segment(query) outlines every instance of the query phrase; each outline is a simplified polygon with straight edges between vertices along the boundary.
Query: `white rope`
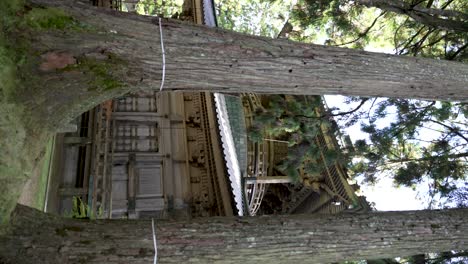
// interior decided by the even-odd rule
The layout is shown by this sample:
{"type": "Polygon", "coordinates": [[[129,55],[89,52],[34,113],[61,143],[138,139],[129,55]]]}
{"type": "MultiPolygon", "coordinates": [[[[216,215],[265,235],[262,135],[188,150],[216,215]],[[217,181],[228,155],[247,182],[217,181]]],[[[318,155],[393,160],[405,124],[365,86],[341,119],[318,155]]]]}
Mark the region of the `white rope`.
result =
{"type": "Polygon", "coordinates": [[[162,24],[161,17],[159,17],[159,25],[160,35],[160,39],[162,54],[162,78],[161,82],[160,91],[162,91],[164,85],[165,77],[165,68],[166,64],[165,57],[165,53],[163,39],[162,28],[162,24]]]}
{"type": "MultiPolygon", "coordinates": [[[[162,77],[161,82],[160,91],[162,91],[164,85],[165,77],[165,65],[166,67],[165,58],[165,54],[163,38],[162,29],[162,24],[161,17],[159,17],[159,23],[160,39],[162,54],[162,77]]],[[[154,220],[152,217],[152,230],[154,249],[155,252],[153,264],[157,264],[157,244],[155,228],[154,224],[154,220]]]]}
{"type": "Polygon", "coordinates": [[[153,239],[155,255],[154,256],[154,262],[152,263],[157,264],[157,247],[156,236],[154,223],[154,219],[152,217],[152,229],[153,239]]]}

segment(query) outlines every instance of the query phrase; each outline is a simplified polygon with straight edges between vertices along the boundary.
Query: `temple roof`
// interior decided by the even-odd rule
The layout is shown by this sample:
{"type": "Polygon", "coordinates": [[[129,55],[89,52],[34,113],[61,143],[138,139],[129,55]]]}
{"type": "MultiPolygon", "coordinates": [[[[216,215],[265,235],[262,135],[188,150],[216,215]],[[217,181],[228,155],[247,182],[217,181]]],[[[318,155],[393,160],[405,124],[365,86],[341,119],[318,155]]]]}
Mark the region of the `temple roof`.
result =
{"type": "Polygon", "coordinates": [[[245,215],[244,210],[243,202],[242,185],[242,179],[241,171],[234,141],[231,126],[229,120],[229,116],[226,104],[225,95],[218,93],[214,93],[216,112],[218,121],[220,136],[226,164],[227,171],[231,186],[232,192],[237,210],[239,216],[245,215]]]}

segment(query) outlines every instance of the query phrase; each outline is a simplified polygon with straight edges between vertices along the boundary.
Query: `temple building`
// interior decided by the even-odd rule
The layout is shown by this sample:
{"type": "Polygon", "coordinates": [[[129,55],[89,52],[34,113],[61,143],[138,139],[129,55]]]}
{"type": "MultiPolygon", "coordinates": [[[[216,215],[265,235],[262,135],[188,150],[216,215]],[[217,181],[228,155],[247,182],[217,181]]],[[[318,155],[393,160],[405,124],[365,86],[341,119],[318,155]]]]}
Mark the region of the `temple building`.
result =
{"type": "MultiPolygon", "coordinates": [[[[287,177],[273,168],[287,155],[288,148],[284,143],[268,140],[253,142],[248,139],[247,132],[252,123],[256,108],[261,107],[261,97],[254,94],[228,95],[204,92],[155,92],[141,91],[107,101],[80,116],[69,130],[55,136],[46,203],[46,211],[67,215],[103,218],[183,218],[212,216],[253,215],[261,213],[276,213],[280,214],[325,212],[336,213],[345,210],[370,210],[364,199],[356,195],[356,188],[350,184],[345,168],[338,164],[326,164],[320,182],[314,184],[294,183],[287,177]]],[[[191,0],[184,3],[183,17],[199,24],[216,27],[216,18],[212,0],[191,0]]],[[[316,141],[321,149],[340,149],[336,133],[324,128],[316,141]]],[[[101,6],[133,12],[136,1],[99,1],[92,2],[101,6]]]]}
{"type": "MultiPolygon", "coordinates": [[[[310,175],[302,168],[307,164],[303,164],[299,170],[300,180],[295,182],[277,167],[288,157],[288,142],[275,139],[266,134],[260,142],[248,141],[248,171],[245,186],[250,215],[261,214],[325,213],[335,214],[345,210],[352,211],[367,211],[371,209],[365,197],[357,195],[359,188],[358,184],[351,184],[346,168],[338,161],[327,161],[324,154],[331,150],[346,156],[350,140],[346,140],[335,125],[331,127],[322,126],[314,141],[318,147],[320,157],[314,161],[309,161],[319,167],[321,172],[317,175],[310,175]]],[[[247,129],[253,125],[256,109],[263,108],[268,100],[269,95],[257,95],[252,94],[242,96],[247,129]]],[[[322,115],[328,112],[323,98],[322,105],[315,110],[322,115]]],[[[335,124],[332,118],[330,123],[335,124]]]]}

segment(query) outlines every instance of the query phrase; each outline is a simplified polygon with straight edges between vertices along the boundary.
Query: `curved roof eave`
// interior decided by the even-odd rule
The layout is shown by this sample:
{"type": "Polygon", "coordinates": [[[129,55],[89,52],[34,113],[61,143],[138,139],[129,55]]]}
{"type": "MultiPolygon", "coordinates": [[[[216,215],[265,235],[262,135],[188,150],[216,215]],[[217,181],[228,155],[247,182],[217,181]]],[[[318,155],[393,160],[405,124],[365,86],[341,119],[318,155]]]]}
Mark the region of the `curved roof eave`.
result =
{"type": "Polygon", "coordinates": [[[239,162],[236,151],[231,127],[229,121],[229,117],[227,109],[224,95],[219,93],[215,93],[214,97],[216,112],[220,135],[222,147],[223,152],[232,192],[236,208],[239,216],[244,216],[243,196],[242,189],[241,172],[239,162]]]}
{"type": "Polygon", "coordinates": [[[217,27],[217,21],[214,6],[214,1],[212,0],[202,0],[203,4],[203,16],[204,24],[210,27],[217,27]]]}

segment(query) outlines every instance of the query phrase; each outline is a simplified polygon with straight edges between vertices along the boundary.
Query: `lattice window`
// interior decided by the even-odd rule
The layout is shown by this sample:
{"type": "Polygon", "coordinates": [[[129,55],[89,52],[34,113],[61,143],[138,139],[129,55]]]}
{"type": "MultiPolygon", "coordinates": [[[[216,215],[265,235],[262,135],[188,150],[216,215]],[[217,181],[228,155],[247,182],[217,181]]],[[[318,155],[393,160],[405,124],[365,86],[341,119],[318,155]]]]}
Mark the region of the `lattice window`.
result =
{"type": "Polygon", "coordinates": [[[116,133],[114,136],[114,151],[121,152],[159,152],[159,131],[157,123],[148,124],[128,123],[119,123],[119,121],[116,125],[116,133]]]}
{"type": "Polygon", "coordinates": [[[155,94],[146,94],[140,93],[133,96],[128,96],[120,98],[115,100],[115,104],[114,109],[118,112],[158,112],[157,99],[155,94]]]}

